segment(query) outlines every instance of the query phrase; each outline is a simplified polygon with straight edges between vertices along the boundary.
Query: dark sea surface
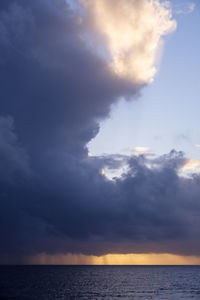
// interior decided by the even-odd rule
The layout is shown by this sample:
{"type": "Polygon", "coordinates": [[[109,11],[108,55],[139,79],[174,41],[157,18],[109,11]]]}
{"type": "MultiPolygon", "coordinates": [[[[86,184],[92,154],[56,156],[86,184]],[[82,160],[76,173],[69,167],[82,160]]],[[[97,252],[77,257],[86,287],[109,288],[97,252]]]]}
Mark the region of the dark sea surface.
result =
{"type": "Polygon", "coordinates": [[[0,299],[37,299],[41,300],[56,299],[139,299],[141,300],[146,299],[168,299],[172,300],[187,299],[200,299],[200,267],[192,266],[105,266],[0,266],[0,299]]]}

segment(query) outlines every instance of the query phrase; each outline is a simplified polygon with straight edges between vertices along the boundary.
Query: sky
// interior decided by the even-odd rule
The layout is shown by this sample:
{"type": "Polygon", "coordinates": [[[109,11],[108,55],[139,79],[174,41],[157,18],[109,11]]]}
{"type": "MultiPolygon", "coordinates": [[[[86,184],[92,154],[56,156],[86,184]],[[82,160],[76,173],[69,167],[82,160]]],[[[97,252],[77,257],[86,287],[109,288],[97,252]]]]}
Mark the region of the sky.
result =
{"type": "Polygon", "coordinates": [[[198,111],[199,105],[200,73],[199,49],[200,4],[197,0],[192,2],[148,0],[64,0],[0,0],[0,7],[0,205],[0,264],[196,264],[200,264],[200,173],[200,139],[198,111]]]}
{"type": "Polygon", "coordinates": [[[163,154],[168,152],[174,148],[185,152],[187,156],[196,159],[200,159],[200,148],[195,146],[199,144],[200,137],[199,126],[199,117],[198,113],[199,109],[200,77],[200,63],[198,56],[200,49],[200,40],[197,38],[200,24],[199,13],[199,3],[194,1],[195,7],[193,11],[188,11],[184,14],[177,11],[177,7],[182,7],[181,1],[172,1],[173,15],[177,22],[177,28],[171,35],[166,38],[161,60],[158,72],[152,84],[142,90],[139,100],[128,102],[122,101],[114,106],[110,116],[107,120],[102,122],[100,131],[96,138],[89,144],[90,152],[99,155],[103,153],[130,153],[134,147],[146,147],[158,154],[163,154]],[[115,138],[110,138],[115,133],[115,138]]]}

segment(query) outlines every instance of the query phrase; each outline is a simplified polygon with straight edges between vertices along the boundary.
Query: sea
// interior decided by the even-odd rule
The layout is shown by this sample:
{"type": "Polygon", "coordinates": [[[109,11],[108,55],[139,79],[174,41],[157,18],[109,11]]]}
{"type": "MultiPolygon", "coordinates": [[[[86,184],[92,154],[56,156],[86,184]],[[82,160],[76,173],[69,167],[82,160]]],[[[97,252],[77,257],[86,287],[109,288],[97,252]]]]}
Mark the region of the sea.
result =
{"type": "Polygon", "coordinates": [[[143,300],[152,299],[158,300],[163,299],[175,300],[184,299],[200,299],[200,266],[0,266],[0,299],[23,299],[27,300],[36,299],[40,300],[71,299],[105,299],[143,300]]]}

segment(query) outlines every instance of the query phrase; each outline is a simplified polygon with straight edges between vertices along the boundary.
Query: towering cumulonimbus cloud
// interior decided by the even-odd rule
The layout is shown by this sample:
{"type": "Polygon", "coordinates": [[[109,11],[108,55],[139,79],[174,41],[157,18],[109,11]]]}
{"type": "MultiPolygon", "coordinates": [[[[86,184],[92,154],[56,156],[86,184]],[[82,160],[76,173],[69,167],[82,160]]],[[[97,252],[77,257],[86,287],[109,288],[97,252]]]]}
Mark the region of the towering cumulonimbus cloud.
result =
{"type": "Polygon", "coordinates": [[[168,155],[149,160],[146,154],[121,158],[127,165],[128,172],[115,180],[109,180],[102,173],[103,168],[118,168],[122,164],[116,156],[94,157],[88,156],[87,144],[99,131],[99,121],[108,116],[111,105],[121,97],[130,98],[137,96],[143,84],[147,83],[153,79],[155,58],[161,36],[174,28],[175,24],[171,19],[170,8],[157,1],[117,1],[112,13],[110,6],[114,1],[101,1],[102,8],[99,12],[100,1],[87,2],[82,9],[72,10],[65,0],[5,0],[1,0],[0,5],[0,153],[0,250],[1,262],[22,262],[25,256],[42,253],[79,253],[90,254],[152,252],[167,252],[183,254],[199,254],[200,249],[199,240],[199,174],[189,178],[179,177],[179,172],[187,162],[182,153],[173,151],[168,155]],[[100,35],[105,37],[105,47],[96,49],[100,35]],[[108,28],[100,22],[100,17],[110,21],[108,28]],[[119,35],[114,28],[117,24],[119,18],[119,35]],[[119,7],[123,8],[124,14],[119,13],[119,7]],[[123,43],[119,43],[119,38],[123,38],[123,43]],[[127,38],[134,36],[129,43],[127,38]],[[148,24],[153,25],[147,31],[148,24]],[[94,37],[94,31],[99,38],[94,37]]]}

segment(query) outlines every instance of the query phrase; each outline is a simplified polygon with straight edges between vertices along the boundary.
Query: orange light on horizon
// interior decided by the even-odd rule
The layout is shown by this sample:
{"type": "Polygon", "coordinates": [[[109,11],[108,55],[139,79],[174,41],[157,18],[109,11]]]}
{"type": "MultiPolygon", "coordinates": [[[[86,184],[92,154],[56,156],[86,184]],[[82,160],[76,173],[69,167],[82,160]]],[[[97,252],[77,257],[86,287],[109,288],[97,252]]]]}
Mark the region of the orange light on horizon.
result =
{"type": "Polygon", "coordinates": [[[158,254],[154,253],[144,254],[109,254],[101,256],[94,256],[79,254],[59,254],[51,255],[44,253],[42,253],[37,255],[26,258],[26,263],[30,264],[67,265],[200,265],[200,257],[196,256],[185,256],[166,253],[158,254]]]}

